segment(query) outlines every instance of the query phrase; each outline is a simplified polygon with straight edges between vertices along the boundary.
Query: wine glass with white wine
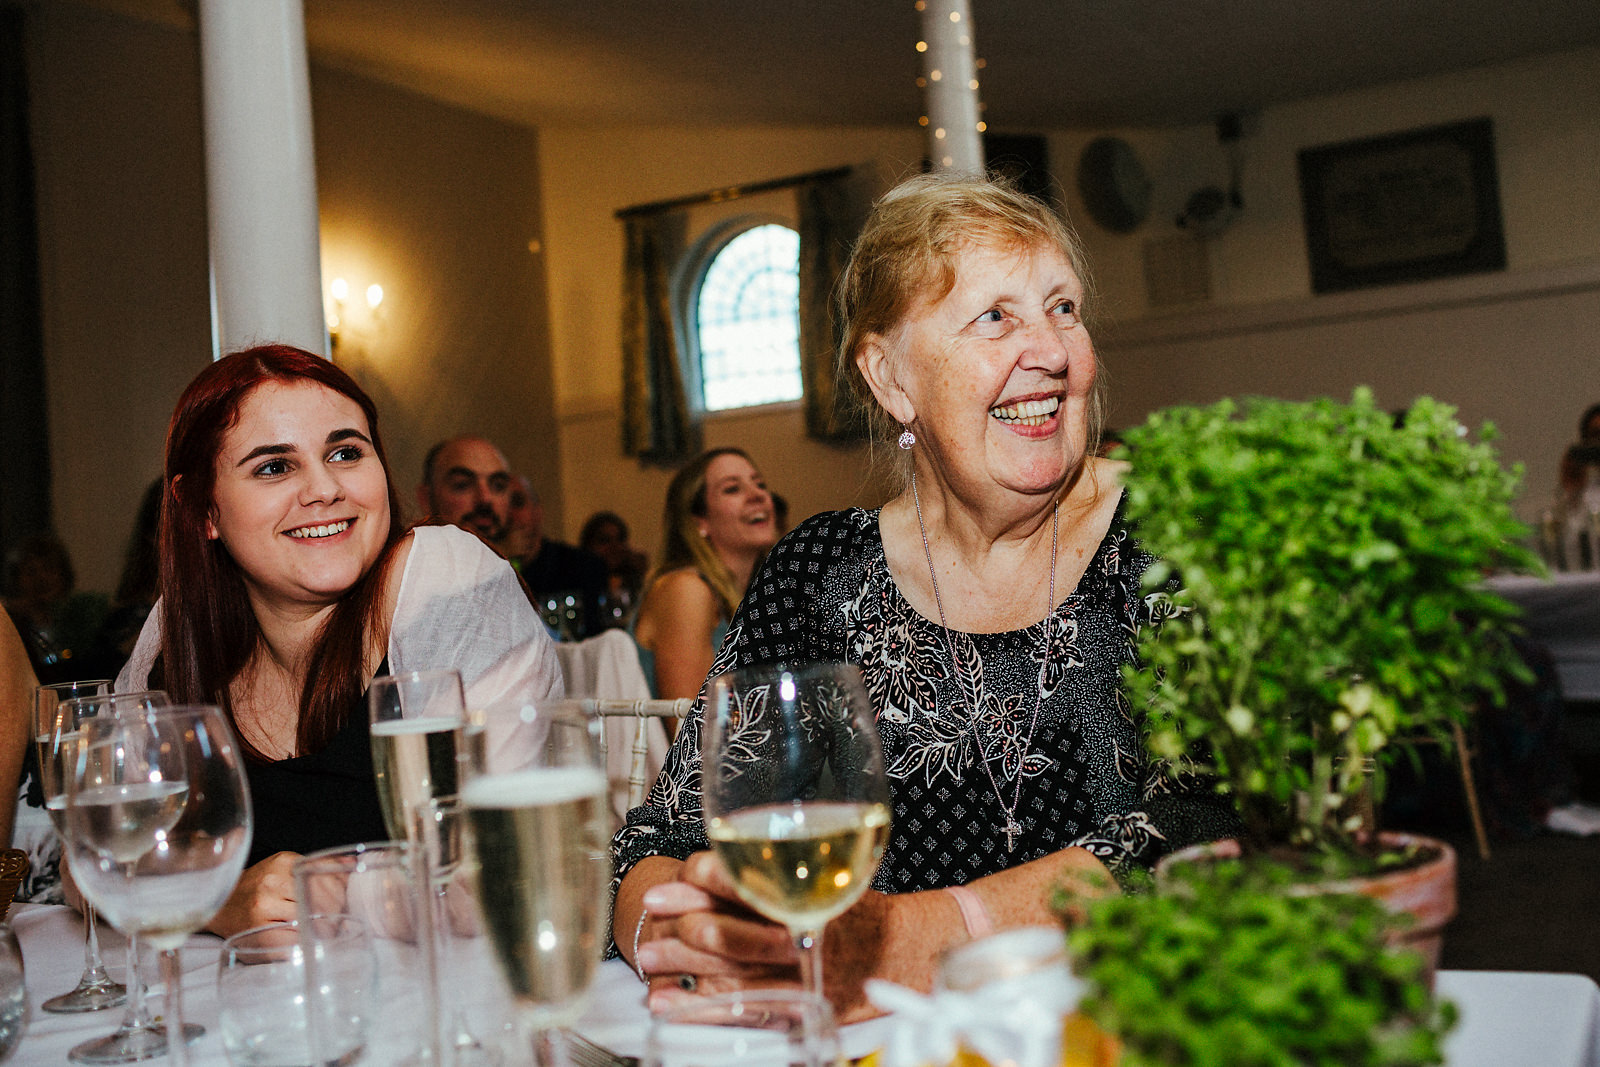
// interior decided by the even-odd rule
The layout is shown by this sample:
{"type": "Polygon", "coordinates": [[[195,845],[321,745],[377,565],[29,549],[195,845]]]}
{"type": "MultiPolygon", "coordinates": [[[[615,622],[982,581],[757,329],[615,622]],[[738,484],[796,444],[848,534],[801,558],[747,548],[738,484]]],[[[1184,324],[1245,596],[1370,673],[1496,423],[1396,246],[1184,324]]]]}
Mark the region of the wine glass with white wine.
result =
{"type": "Polygon", "coordinates": [[[228,721],[216,706],[188,705],[102,715],[82,720],[80,752],[67,782],[66,843],[77,885],[105,918],[127,934],[137,933],[160,951],[166,994],[167,1055],[171,1064],[187,1064],[179,950],[184,941],[214,916],[236,885],[248,854],[253,820],[241,754],[228,721]]]}
{"type": "Polygon", "coordinates": [[[480,763],[462,788],[461,801],[466,814],[463,869],[478,900],[483,926],[533,1044],[533,1062],[540,1067],[553,1067],[568,1061],[560,1029],[577,1021],[605,946],[604,934],[610,874],[610,819],[604,765],[600,757],[600,722],[575,702],[551,702],[534,710],[532,767],[485,774],[480,763]]]}
{"type": "Polygon", "coordinates": [[[824,926],[860,900],[876,871],[890,834],[890,800],[880,740],[871,707],[857,668],[846,663],[759,666],[718,675],[710,682],[702,743],[702,796],[708,836],[742,901],[760,914],[787,927],[799,951],[802,986],[816,996],[823,996],[821,939],[824,926]]]}

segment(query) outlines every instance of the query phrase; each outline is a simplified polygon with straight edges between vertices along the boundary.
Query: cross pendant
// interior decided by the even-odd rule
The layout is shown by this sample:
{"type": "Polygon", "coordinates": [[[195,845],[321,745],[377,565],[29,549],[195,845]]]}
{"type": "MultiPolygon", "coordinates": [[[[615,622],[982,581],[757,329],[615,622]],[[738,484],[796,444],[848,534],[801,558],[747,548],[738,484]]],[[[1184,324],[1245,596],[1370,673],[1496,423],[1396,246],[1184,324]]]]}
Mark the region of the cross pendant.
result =
{"type": "Polygon", "coordinates": [[[1022,833],[1023,829],[1014,816],[1008,816],[1006,823],[1000,828],[1000,832],[1005,833],[1007,840],[1007,848],[1008,854],[1014,851],[1015,838],[1022,833]]]}

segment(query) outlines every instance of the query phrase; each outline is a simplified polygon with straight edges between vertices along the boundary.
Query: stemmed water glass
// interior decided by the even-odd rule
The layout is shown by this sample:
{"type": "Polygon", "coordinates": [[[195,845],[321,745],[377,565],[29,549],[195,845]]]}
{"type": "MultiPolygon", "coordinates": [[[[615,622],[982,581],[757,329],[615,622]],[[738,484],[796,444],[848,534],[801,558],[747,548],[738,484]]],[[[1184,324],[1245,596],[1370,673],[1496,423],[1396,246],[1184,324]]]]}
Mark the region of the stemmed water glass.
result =
{"type": "MultiPolygon", "coordinates": [[[[63,714],[64,703],[78,697],[108,693],[111,685],[110,680],[83,680],[40,686],[33,691],[33,736],[46,810],[58,835],[62,837],[65,797],[58,758],[76,747],[75,721],[63,722],[73,716],[63,714]]],[[[85,906],[85,968],[75,988],[42,1002],[42,1010],[53,1013],[78,1013],[96,1011],[123,1003],[126,997],[125,987],[111,979],[101,959],[95,914],[92,908],[85,906]]]]}
{"type": "Polygon", "coordinates": [[[80,721],[80,753],[67,782],[66,844],[79,888],[110,922],[131,936],[140,933],[160,951],[166,998],[167,1052],[171,1063],[187,1064],[179,950],[184,941],[216,914],[236,884],[248,854],[252,825],[250,802],[237,741],[219,707],[188,705],[104,714],[80,721]]]}
{"type": "Polygon", "coordinates": [[[610,870],[607,781],[600,755],[600,720],[573,703],[551,703],[523,716],[532,728],[531,767],[483,774],[482,754],[468,763],[472,774],[462,787],[461,802],[466,812],[464,868],[477,900],[485,930],[517,1005],[519,1018],[532,1037],[533,1062],[543,1067],[566,1063],[567,1056],[559,1028],[573,1024],[580,1014],[602,952],[610,870]]]}
{"type": "MultiPolygon", "coordinates": [[[[60,814],[57,828],[63,839],[63,862],[66,858],[65,804],[69,778],[78,768],[82,758],[82,723],[91,718],[129,713],[135,714],[171,704],[167,694],[157,689],[130,693],[81,696],[60,704],[53,718],[51,759],[42,762],[41,775],[48,796],[59,797],[60,814]]],[[[80,1044],[68,1053],[73,1062],[91,1064],[115,1064],[133,1062],[161,1056],[166,1050],[166,1034],[151,1016],[145,998],[146,984],[142,977],[139,938],[134,934],[127,939],[125,977],[128,989],[127,1006],[118,1027],[109,1035],[80,1044]]],[[[192,1041],[203,1032],[199,1027],[190,1027],[189,1037],[192,1041]]],[[[85,897],[85,914],[93,914],[93,904],[85,897]]]]}
{"type": "Polygon", "coordinates": [[[823,996],[821,939],[824,926],[860,899],[876,870],[890,833],[889,795],[879,735],[857,667],[832,663],[755,667],[719,675],[710,683],[702,751],[702,795],[708,835],[741,900],[761,915],[787,926],[799,950],[802,985],[812,994],[823,996]]]}

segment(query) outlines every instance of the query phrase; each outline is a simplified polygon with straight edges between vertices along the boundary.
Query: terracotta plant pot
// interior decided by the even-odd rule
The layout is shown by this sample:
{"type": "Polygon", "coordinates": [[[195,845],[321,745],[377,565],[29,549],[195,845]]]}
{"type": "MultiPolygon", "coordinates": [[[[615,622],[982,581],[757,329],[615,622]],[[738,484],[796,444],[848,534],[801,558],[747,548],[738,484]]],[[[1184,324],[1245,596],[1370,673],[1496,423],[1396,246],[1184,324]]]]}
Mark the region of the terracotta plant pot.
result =
{"type": "MultiPolygon", "coordinates": [[[[1400,833],[1380,833],[1379,840],[1386,848],[1397,850],[1412,846],[1436,853],[1432,859],[1420,865],[1375,876],[1307,883],[1291,889],[1297,896],[1318,893],[1357,893],[1379,901],[1391,913],[1411,916],[1412,926],[1391,936],[1391,945],[1413,948],[1423,956],[1425,985],[1432,991],[1441,951],[1444,927],[1457,912],[1456,878],[1457,856],[1450,844],[1435,839],[1400,833]]],[[[1155,867],[1158,885],[1164,872],[1179,864],[1240,856],[1239,842],[1230,839],[1192,846],[1162,858],[1155,867]]]]}

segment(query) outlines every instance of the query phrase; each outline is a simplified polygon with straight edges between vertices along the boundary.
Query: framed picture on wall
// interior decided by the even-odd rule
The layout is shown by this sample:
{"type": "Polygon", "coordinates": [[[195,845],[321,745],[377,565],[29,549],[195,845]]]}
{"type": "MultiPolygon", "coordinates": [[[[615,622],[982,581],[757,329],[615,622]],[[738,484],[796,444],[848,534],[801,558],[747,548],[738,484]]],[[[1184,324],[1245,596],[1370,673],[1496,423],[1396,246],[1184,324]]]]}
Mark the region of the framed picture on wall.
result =
{"type": "Polygon", "coordinates": [[[1324,293],[1505,269],[1506,261],[1491,119],[1485,118],[1301,150],[1297,158],[1314,293],[1324,293]]]}

